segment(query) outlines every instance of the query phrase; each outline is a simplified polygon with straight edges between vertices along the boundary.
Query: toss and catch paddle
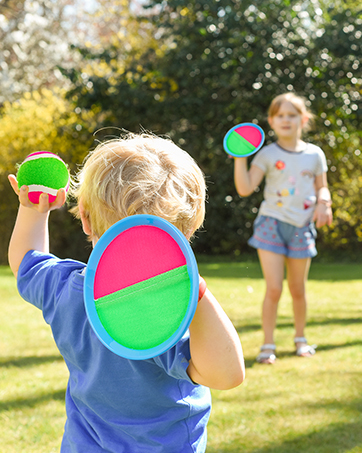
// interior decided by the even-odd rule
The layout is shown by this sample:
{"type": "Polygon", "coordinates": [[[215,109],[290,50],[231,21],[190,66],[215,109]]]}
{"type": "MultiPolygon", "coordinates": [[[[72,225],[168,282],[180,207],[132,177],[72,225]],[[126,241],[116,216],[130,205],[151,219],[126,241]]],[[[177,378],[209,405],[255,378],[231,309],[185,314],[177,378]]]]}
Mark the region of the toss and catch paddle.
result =
{"type": "Polygon", "coordinates": [[[224,150],[230,155],[234,157],[247,157],[257,152],[263,145],[265,137],[264,131],[257,125],[253,123],[242,123],[235,126],[228,131],[224,138],[223,143],[224,150]]]}
{"type": "Polygon", "coordinates": [[[177,228],[163,219],[150,215],[133,215],[118,222],[103,234],[95,246],[90,256],[85,275],[84,297],[87,315],[94,331],[103,344],[114,353],[125,358],[139,360],[154,357],[168,350],[178,342],[186,331],[194,315],[197,306],[199,290],[199,277],[196,260],[187,239],[177,228]]]}

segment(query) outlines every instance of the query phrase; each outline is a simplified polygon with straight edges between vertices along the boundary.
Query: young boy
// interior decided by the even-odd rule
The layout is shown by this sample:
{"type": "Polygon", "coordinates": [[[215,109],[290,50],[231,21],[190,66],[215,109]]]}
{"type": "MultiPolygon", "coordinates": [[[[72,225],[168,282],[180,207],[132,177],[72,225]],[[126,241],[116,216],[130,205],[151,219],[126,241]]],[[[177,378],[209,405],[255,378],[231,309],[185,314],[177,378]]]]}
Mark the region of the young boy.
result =
{"type": "MultiPolygon", "coordinates": [[[[60,452],[171,453],[204,452],[206,448],[206,429],[211,407],[210,388],[231,389],[243,381],[245,373],[243,354],[238,335],[231,322],[209,290],[200,283],[200,298],[196,312],[188,331],[176,345],[164,354],[149,360],[127,360],[112,353],[98,340],[87,319],[83,299],[84,272],[86,264],[71,260],[61,260],[49,253],[48,226],[49,211],[62,207],[65,201],[65,192],[60,190],[54,203],[49,203],[47,194],[42,194],[38,205],[33,205],[28,199],[28,187],[19,188],[15,176],[10,174],[9,180],[20,201],[19,211],[9,246],[9,263],[18,283],[18,288],[22,297],[43,311],[44,320],[51,326],[55,341],[69,369],[69,379],[66,394],[67,419],[60,452]]],[[[145,134],[130,136],[101,144],[88,157],[79,175],[74,194],[78,204],[74,211],[81,220],[84,231],[94,245],[108,228],[123,217],[139,214],[153,214],[168,220],[190,238],[204,221],[205,184],[202,172],[191,157],[170,141],[145,134]]]]}

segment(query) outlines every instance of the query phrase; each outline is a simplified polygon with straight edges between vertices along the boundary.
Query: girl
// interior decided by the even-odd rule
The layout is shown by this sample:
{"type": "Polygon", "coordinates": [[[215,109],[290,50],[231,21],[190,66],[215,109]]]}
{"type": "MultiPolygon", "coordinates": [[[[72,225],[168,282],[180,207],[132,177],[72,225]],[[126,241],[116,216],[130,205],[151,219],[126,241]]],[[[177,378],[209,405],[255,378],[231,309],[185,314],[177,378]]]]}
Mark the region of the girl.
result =
{"type": "Polygon", "coordinates": [[[257,358],[258,363],[272,364],[276,360],[273,334],[276,323],[278,303],[281,297],[284,274],[284,266],[286,266],[288,286],[293,300],[296,354],[303,357],[315,355],[315,349],[307,343],[304,333],[306,321],[306,301],[305,286],[312,257],[316,256],[314,221],[317,228],[332,222],[331,199],[326,176],[327,167],[325,155],[319,147],[301,140],[302,132],[307,129],[313,116],[306,107],[304,99],[292,93],[278,95],[272,102],[268,112],[268,122],[278,138],[276,142],[263,148],[254,158],[248,171],[247,166],[247,158],[236,158],[234,172],[236,189],[240,196],[249,196],[261,182],[265,175],[266,179],[264,198],[254,225],[254,233],[248,243],[257,250],[266,284],[266,293],[264,299],[262,313],[262,326],[264,334],[264,343],[257,358]]]}

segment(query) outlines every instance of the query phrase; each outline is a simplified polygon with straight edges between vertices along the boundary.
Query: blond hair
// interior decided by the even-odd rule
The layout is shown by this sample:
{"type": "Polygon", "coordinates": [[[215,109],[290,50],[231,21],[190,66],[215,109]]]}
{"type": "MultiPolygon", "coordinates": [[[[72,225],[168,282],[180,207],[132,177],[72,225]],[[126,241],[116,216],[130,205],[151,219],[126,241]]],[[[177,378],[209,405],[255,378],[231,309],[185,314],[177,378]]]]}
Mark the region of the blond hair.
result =
{"type": "Polygon", "coordinates": [[[278,112],[283,102],[290,102],[293,106],[298,112],[301,116],[308,119],[303,126],[303,130],[306,131],[310,129],[314,121],[314,114],[307,108],[306,104],[307,100],[304,97],[296,95],[295,93],[289,92],[276,96],[271,103],[268,112],[268,116],[271,117],[275,116],[278,112]]]}
{"type": "Polygon", "coordinates": [[[191,156],[177,146],[172,141],[149,134],[130,134],[126,137],[108,141],[99,145],[86,157],[83,167],[77,176],[77,182],[72,192],[77,201],[77,206],[71,210],[80,219],[79,201],[81,202],[84,217],[88,220],[93,236],[100,237],[108,228],[121,219],[135,214],[151,214],[164,218],[178,228],[189,238],[202,225],[205,214],[205,180],[202,172],[191,156]]]}

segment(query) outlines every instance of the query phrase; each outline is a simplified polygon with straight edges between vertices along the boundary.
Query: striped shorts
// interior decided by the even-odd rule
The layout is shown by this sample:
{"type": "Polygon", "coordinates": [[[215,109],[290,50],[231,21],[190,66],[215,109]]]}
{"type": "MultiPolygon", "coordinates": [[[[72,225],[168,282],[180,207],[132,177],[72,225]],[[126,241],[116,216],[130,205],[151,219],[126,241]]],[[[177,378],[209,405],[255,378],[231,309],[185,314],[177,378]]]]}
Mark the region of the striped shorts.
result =
{"type": "Polygon", "coordinates": [[[260,215],[255,219],[253,236],[249,239],[248,244],[254,248],[266,250],[292,258],[305,258],[317,256],[317,251],[315,245],[316,231],[313,222],[310,222],[306,225],[302,227],[297,227],[274,218],[260,215]]]}

